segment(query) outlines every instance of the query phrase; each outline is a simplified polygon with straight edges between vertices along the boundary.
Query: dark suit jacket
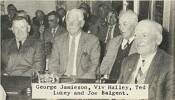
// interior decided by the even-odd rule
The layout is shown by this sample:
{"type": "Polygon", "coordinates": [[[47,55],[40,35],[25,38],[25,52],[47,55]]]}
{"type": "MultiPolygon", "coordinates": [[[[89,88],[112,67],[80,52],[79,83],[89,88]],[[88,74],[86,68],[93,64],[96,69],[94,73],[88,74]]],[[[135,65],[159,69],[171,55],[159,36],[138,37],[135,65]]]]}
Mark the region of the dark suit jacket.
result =
{"type": "Polygon", "coordinates": [[[59,26],[56,32],[54,38],[51,32],[51,28],[46,29],[44,33],[44,40],[45,42],[49,42],[53,43],[55,38],[62,34],[66,32],[66,29],[61,26],[59,26]]]}
{"type": "MultiPolygon", "coordinates": [[[[40,36],[39,29],[41,25],[40,24],[39,20],[35,17],[32,19],[32,33],[34,34],[32,34],[34,38],[38,39],[40,36]]],[[[48,27],[48,22],[46,17],[45,16],[43,23],[43,24],[45,27],[46,30],[48,27]]]]}
{"type": "MultiPolygon", "coordinates": [[[[108,25],[100,19],[97,21],[97,31],[96,35],[99,39],[101,42],[105,42],[105,41],[107,34],[108,29],[108,25]]],[[[114,31],[113,37],[115,37],[119,35],[120,35],[119,27],[117,23],[116,24],[114,31]]]]}
{"type": "MultiPolygon", "coordinates": [[[[144,84],[149,84],[149,100],[174,100],[175,96],[174,86],[175,84],[174,72],[173,61],[172,57],[171,57],[166,53],[163,51],[159,49],[158,50],[155,56],[152,61],[147,73],[144,84]]],[[[135,70],[136,69],[139,58],[139,54],[135,54],[128,56],[123,62],[121,71],[121,75],[120,75],[118,83],[125,84],[130,84],[131,78],[132,80],[132,75],[135,70]]]]}
{"type": "Polygon", "coordinates": [[[2,54],[1,59],[2,57],[2,64],[1,62],[2,67],[4,67],[5,72],[9,74],[9,75],[18,76],[30,76],[33,74],[31,73],[37,71],[41,71],[44,69],[42,68],[44,63],[43,50],[42,42],[28,37],[23,44],[21,49],[19,50],[18,50],[16,42],[16,39],[12,39],[4,41],[3,40],[2,47],[2,54]]]}
{"type": "MultiPolygon", "coordinates": [[[[100,68],[100,73],[104,75],[109,75],[115,62],[115,60],[117,56],[120,45],[122,44],[123,39],[124,38],[120,35],[116,37],[111,40],[110,40],[107,50],[107,52],[102,61],[100,68]]],[[[133,42],[131,46],[130,51],[128,55],[128,56],[132,54],[137,52],[136,47],[136,45],[134,41],[133,42]]]]}
{"type": "MultiPolygon", "coordinates": [[[[100,52],[100,48],[99,41],[94,35],[90,34],[89,34],[82,32],[81,35],[79,42],[79,46],[78,46],[76,66],[77,72],[77,77],[80,78],[86,78],[95,79],[96,77],[96,70],[99,63],[100,52]]],[[[62,75],[66,72],[67,62],[68,64],[69,41],[69,37],[68,33],[65,33],[56,38],[56,40],[55,40],[52,52],[51,57],[49,61],[49,72],[54,72],[58,74],[58,75],[62,75]]]]}

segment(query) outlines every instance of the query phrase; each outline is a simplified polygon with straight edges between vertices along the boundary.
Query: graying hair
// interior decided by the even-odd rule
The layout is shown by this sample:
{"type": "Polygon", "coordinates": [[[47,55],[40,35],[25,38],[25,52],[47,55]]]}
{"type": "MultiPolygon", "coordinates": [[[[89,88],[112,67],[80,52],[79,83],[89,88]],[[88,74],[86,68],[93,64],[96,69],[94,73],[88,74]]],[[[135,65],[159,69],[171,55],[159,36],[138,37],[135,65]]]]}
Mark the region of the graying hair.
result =
{"type": "MultiPolygon", "coordinates": [[[[154,30],[152,31],[151,32],[152,35],[156,35],[156,39],[159,41],[158,45],[160,45],[162,41],[163,36],[162,35],[163,28],[162,27],[159,23],[155,22],[156,21],[145,19],[147,20],[143,20],[138,23],[135,29],[136,30],[140,27],[146,27],[147,24],[148,27],[150,31],[150,29],[154,30]]],[[[137,34],[136,32],[135,34],[137,34]]]]}
{"type": "Polygon", "coordinates": [[[127,17],[127,21],[128,20],[132,22],[137,24],[138,22],[138,16],[137,15],[134,11],[130,10],[125,10],[127,11],[122,10],[119,15],[119,19],[121,19],[123,17],[127,17]]]}
{"type": "Polygon", "coordinates": [[[84,16],[82,10],[78,9],[70,9],[72,10],[68,11],[66,15],[66,20],[70,14],[74,14],[74,15],[78,16],[78,20],[81,21],[85,20],[84,19],[84,16]]]}

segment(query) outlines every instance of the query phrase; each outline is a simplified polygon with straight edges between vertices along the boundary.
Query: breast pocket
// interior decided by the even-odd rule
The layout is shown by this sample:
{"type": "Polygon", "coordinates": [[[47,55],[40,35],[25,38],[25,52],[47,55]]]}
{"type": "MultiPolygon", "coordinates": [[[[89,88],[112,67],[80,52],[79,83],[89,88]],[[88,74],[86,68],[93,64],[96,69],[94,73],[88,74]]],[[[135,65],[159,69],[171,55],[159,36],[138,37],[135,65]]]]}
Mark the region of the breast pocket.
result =
{"type": "Polygon", "coordinates": [[[90,56],[88,52],[84,52],[81,57],[81,67],[84,72],[88,72],[90,70],[91,64],[90,56]]]}

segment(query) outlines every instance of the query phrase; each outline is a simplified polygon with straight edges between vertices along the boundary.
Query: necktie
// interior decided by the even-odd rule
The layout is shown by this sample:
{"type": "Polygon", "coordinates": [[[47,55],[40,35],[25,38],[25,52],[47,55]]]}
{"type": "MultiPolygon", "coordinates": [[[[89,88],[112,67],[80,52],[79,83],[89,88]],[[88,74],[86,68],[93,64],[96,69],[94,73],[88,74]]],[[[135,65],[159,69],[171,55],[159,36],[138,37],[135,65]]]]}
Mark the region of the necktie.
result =
{"type": "Polygon", "coordinates": [[[54,28],[53,27],[52,32],[53,38],[55,35],[55,33],[56,29],[54,28]]]}
{"type": "Polygon", "coordinates": [[[73,71],[74,62],[75,52],[75,35],[72,39],[71,45],[70,48],[68,62],[68,66],[67,66],[65,75],[69,75],[68,76],[72,75],[73,71]]]}
{"type": "Polygon", "coordinates": [[[112,26],[109,26],[108,32],[107,35],[106,43],[108,43],[109,42],[111,38],[112,26]]]}
{"type": "Polygon", "coordinates": [[[22,41],[19,41],[19,51],[21,49],[22,45],[22,41]]]}
{"type": "Polygon", "coordinates": [[[136,76],[135,80],[135,84],[137,84],[142,77],[143,75],[142,69],[140,68],[144,67],[145,61],[146,60],[142,60],[142,67],[141,65],[136,76]]]}
{"type": "Polygon", "coordinates": [[[123,49],[127,48],[129,44],[128,40],[127,42],[124,46],[123,49]]]}

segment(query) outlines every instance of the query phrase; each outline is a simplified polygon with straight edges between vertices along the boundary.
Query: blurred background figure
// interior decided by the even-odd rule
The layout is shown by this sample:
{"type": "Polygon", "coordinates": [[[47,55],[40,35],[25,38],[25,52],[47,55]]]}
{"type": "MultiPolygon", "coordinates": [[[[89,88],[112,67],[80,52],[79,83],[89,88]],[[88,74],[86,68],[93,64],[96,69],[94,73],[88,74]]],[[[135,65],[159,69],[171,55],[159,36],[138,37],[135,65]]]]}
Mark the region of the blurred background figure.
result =
{"type": "Polygon", "coordinates": [[[109,7],[107,5],[103,4],[99,4],[98,7],[98,11],[97,9],[98,13],[98,14],[97,18],[98,16],[97,24],[97,33],[95,34],[99,39],[100,40],[101,52],[100,62],[101,62],[103,57],[104,57],[105,51],[106,46],[105,41],[108,28],[107,22],[107,18],[109,11],[109,7]]]}
{"type": "Polygon", "coordinates": [[[12,21],[14,17],[15,17],[17,12],[17,8],[12,4],[10,4],[7,6],[7,10],[8,14],[6,15],[1,16],[1,40],[9,39],[14,37],[14,35],[11,30],[12,21]]]}
{"type": "Polygon", "coordinates": [[[47,28],[48,27],[48,23],[47,18],[42,10],[38,10],[35,12],[35,16],[32,20],[32,25],[33,33],[33,37],[38,38],[40,38],[40,34],[43,34],[39,31],[42,30],[43,30],[47,28]]]}
{"type": "Polygon", "coordinates": [[[83,31],[89,33],[93,34],[97,34],[97,23],[98,17],[94,15],[91,14],[90,6],[86,3],[81,3],[79,7],[79,10],[80,8],[83,12],[84,16],[85,24],[83,28],[83,31]]]}
{"type": "Polygon", "coordinates": [[[66,28],[65,18],[66,14],[66,10],[63,8],[60,8],[56,9],[56,11],[57,15],[58,13],[59,19],[59,23],[62,27],[66,28]]]}
{"type": "Polygon", "coordinates": [[[120,35],[119,27],[118,20],[118,15],[116,11],[113,10],[109,12],[107,17],[107,21],[108,29],[106,35],[105,42],[106,46],[105,50],[106,49],[108,44],[111,39],[115,37],[120,35]]]}
{"type": "Polygon", "coordinates": [[[25,10],[18,10],[17,12],[17,16],[20,16],[26,18],[29,24],[31,25],[31,21],[30,17],[25,10]]]}
{"type": "Polygon", "coordinates": [[[48,28],[44,30],[39,30],[43,32],[40,33],[44,32],[43,35],[45,37],[42,37],[42,41],[43,39],[45,43],[45,52],[47,56],[50,56],[52,47],[52,45],[56,37],[60,37],[58,36],[66,32],[66,29],[62,26],[59,24],[60,20],[60,16],[54,11],[53,11],[49,13],[48,12],[47,18],[48,16],[48,22],[49,26],[48,28]]]}

